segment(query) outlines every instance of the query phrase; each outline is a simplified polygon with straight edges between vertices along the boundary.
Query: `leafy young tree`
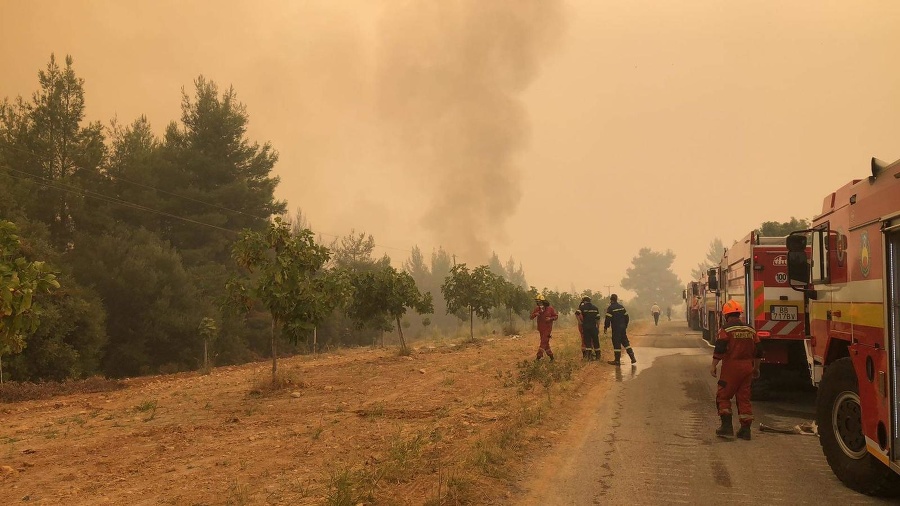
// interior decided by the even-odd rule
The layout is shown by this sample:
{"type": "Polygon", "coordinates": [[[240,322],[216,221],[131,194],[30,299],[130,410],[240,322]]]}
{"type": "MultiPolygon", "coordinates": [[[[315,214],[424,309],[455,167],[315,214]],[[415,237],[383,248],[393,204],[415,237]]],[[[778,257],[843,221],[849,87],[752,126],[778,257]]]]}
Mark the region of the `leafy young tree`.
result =
{"type": "Polygon", "coordinates": [[[43,261],[28,261],[22,253],[16,226],[9,221],[0,221],[0,382],[2,382],[2,355],[18,353],[26,346],[27,337],[36,332],[40,323],[41,307],[35,300],[35,296],[52,291],[60,287],[55,274],[43,261]]]}
{"type": "Polygon", "coordinates": [[[356,291],[347,311],[358,321],[363,322],[375,320],[381,324],[380,329],[391,330],[391,321],[395,322],[402,350],[406,351],[407,347],[402,329],[401,320],[409,308],[420,314],[428,314],[434,311],[431,294],[427,292],[423,295],[418,289],[413,278],[409,273],[398,270],[387,264],[379,269],[360,272],[356,273],[354,284],[356,291]]]}
{"type": "Polygon", "coordinates": [[[492,273],[487,265],[478,266],[471,272],[464,263],[452,267],[449,274],[441,288],[442,292],[447,303],[447,314],[466,314],[470,322],[470,339],[474,340],[474,315],[484,319],[490,317],[491,311],[497,304],[497,288],[501,279],[492,273]]]}
{"type": "Polygon", "coordinates": [[[771,221],[763,222],[758,230],[759,234],[765,237],[781,237],[789,235],[793,231],[809,229],[810,225],[809,221],[805,219],[798,219],[792,216],[790,221],[783,222],[771,221]]]}
{"type": "Polygon", "coordinates": [[[323,269],[330,257],[329,249],[316,243],[310,230],[302,230],[296,234],[292,234],[289,225],[276,216],[265,232],[246,231],[241,239],[234,245],[233,254],[237,263],[252,272],[253,278],[242,282],[234,280],[229,283],[229,292],[244,308],[249,309],[254,300],[259,301],[270,313],[272,320],[271,334],[273,383],[277,382],[277,352],[276,339],[278,331],[293,342],[303,339],[334,309],[345,300],[350,286],[341,275],[323,269]]]}
{"type": "Polygon", "coordinates": [[[198,331],[203,339],[203,365],[204,369],[209,369],[210,365],[208,349],[210,344],[215,338],[218,333],[218,328],[214,319],[208,317],[204,317],[199,324],[198,331]]]}
{"type": "Polygon", "coordinates": [[[533,298],[531,294],[522,287],[501,278],[498,282],[498,297],[499,305],[503,306],[507,311],[506,334],[513,334],[517,332],[514,322],[513,316],[518,314],[520,315],[530,309],[533,303],[533,298]]]}
{"type": "Polygon", "coordinates": [[[636,303],[649,306],[655,302],[662,307],[679,303],[682,283],[671,270],[671,266],[675,258],[675,254],[670,250],[663,253],[653,251],[648,248],[641,248],[637,257],[633,258],[631,267],[626,270],[626,277],[619,283],[623,288],[634,291],[637,295],[636,303]]]}

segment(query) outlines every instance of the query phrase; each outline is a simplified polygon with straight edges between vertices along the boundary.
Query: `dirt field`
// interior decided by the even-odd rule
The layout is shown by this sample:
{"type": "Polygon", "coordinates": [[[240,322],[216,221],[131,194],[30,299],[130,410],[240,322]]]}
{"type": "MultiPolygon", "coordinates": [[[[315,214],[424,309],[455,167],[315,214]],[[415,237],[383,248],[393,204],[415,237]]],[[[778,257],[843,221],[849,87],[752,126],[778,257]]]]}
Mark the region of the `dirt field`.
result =
{"type": "Polygon", "coordinates": [[[194,373],[129,380],[125,389],[103,393],[64,396],[47,400],[0,404],[0,504],[136,504],[209,505],[232,504],[514,504],[549,446],[563,441],[570,414],[575,413],[586,392],[596,392],[609,377],[606,364],[581,363],[575,331],[556,330],[552,343],[558,358],[551,368],[546,359],[536,368],[532,360],[538,341],[534,330],[519,338],[489,337],[473,343],[421,345],[408,356],[401,356],[396,348],[346,350],[333,354],[279,360],[279,371],[294,384],[271,393],[264,390],[271,381],[271,362],[219,368],[206,375],[194,373]]]}

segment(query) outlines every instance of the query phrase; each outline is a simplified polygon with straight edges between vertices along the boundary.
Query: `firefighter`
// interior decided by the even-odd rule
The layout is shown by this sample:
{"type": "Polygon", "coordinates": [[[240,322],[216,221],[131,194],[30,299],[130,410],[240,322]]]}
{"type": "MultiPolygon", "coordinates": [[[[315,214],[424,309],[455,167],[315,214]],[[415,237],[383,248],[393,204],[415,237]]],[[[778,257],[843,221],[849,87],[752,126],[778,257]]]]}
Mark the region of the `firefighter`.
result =
{"type": "Polygon", "coordinates": [[[660,306],[658,306],[654,301],[654,303],[651,308],[651,313],[654,320],[656,326],[658,326],[658,324],[661,312],[660,306]]]}
{"type": "Polygon", "coordinates": [[[725,438],[733,436],[731,397],[736,397],[740,426],[736,437],[747,440],[751,439],[752,408],[750,400],[752,379],[759,377],[761,354],[758,337],[754,329],[744,324],[741,320],[742,309],[739,303],[730,299],[723,306],[722,312],[725,318],[725,323],[718,333],[710,372],[713,377],[717,377],[717,365],[721,360],[722,364],[716,395],[716,402],[722,425],[716,431],[717,436],[725,438]]]}
{"type": "Polygon", "coordinates": [[[587,359],[592,361],[600,359],[599,327],[600,317],[600,310],[596,306],[592,304],[590,297],[584,295],[579,306],[579,310],[581,313],[583,325],[583,350],[587,359]]]}
{"type": "Polygon", "coordinates": [[[609,297],[611,302],[606,311],[604,325],[604,334],[606,334],[608,329],[612,327],[612,339],[614,351],[614,360],[608,361],[610,365],[620,366],[621,349],[624,345],[626,351],[630,358],[632,364],[636,364],[636,359],[627,337],[627,328],[629,321],[629,317],[626,310],[618,301],[617,294],[613,294],[609,297]]]}
{"type": "Polygon", "coordinates": [[[536,360],[540,360],[545,352],[551,361],[555,359],[550,347],[550,342],[553,323],[558,319],[558,315],[556,311],[545,298],[543,294],[538,294],[535,298],[536,306],[531,313],[530,319],[537,319],[537,327],[540,337],[540,342],[536,357],[536,360]]]}

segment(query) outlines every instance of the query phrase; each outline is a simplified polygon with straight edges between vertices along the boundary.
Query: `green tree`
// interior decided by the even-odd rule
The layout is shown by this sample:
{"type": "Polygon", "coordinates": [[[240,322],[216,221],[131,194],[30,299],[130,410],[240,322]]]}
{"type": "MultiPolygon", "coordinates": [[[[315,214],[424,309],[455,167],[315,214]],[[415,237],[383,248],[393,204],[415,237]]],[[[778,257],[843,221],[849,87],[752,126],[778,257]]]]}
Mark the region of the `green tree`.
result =
{"type": "Polygon", "coordinates": [[[264,230],[269,217],[282,215],[286,209],[285,203],[274,199],[274,191],[279,179],[270,175],[279,156],[270,144],[251,143],[245,136],[249,118],[245,106],[238,101],[235,91],[231,88],[220,95],[216,84],[200,76],[195,82],[195,97],[182,93],[182,128],[171,122],[166,131],[162,151],[162,160],[154,174],[163,193],[160,198],[167,213],[217,227],[201,227],[183,220],[164,220],[162,233],[180,252],[188,266],[209,261],[226,263],[235,237],[229,230],[264,230]]]}
{"type": "Polygon", "coordinates": [[[463,319],[467,315],[470,322],[470,339],[474,341],[474,316],[476,315],[483,319],[490,318],[491,310],[498,304],[497,288],[501,279],[492,273],[487,265],[478,266],[471,272],[464,263],[453,266],[441,289],[447,304],[447,314],[455,314],[463,319]]]}
{"type": "Polygon", "coordinates": [[[520,262],[518,266],[512,257],[510,257],[505,266],[505,271],[504,276],[506,280],[524,289],[528,288],[523,268],[520,262]]]}
{"type": "Polygon", "coordinates": [[[498,295],[499,305],[505,308],[507,313],[505,334],[514,334],[518,331],[514,322],[514,315],[521,315],[529,310],[533,304],[533,296],[524,288],[518,285],[503,279],[498,280],[498,295]]]}
{"type": "MultiPolygon", "coordinates": [[[[676,304],[680,301],[681,287],[681,281],[671,270],[671,266],[676,256],[670,249],[663,253],[653,251],[648,248],[641,248],[637,257],[633,258],[631,267],[626,270],[626,277],[620,282],[620,286],[637,293],[637,299],[631,303],[643,305],[649,306],[655,302],[662,307],[676,304]]],[[[638,311],[633,311],[632,314],[643,314],[638,311]]]]}
{"type": "Polygon", "coordinates": [[[203,339],[203,368],[207,370],[210,368],[209,353],[208,354],[209,344],[213,342],[218,333],[218,327],[214,319],[209,317],[204,317],[201,321],[198,327],[198,331],[203,339]]]}
{"type": "Polygon", "coordinates": [[[763,222],[758,230],[759,234],[764,237],[781,237],[789,235],[793,231],[809,229],[811,225],[807,219],[798,219],[792,216],[790,221],[783,222],[771,221],[763,222]]]}
{"type": "Polygon", "coordinates": [[[693,280],[699,280],[706,271],[711,267],[718,265],[724,255],[725,249],[722,240],[717,237],[711,241],[704,261],[698,264],[696,269],[693,269],[691,274],[693,280]]]}
{"type": "Polygon", "coordinates": [[[324,269],[331,256],[328,248],[316,243],[310,230],[302,230],[295,234],[291,233],[290,225],[276,217],[265,232],[246,231],[241,239],[234,245],[233,254],[236,261],[253,274],[252,278],[242,281],[232,280],[227,287],[233,299],[249,311],[254,301],[259,301],[272,316],[271,332],[272,372],[273,383],[277,382],[277,353],[276,338],[279,332],[288,339],[294,342],[305,339],[316,326],[347,298],[350,286],[341,275],[324,269]]]}
{"type": "Polygon", "coordinates": [[[18,181],[17,199],[30,219],[44,223],[48,228],[53,246],[60,251],[73,248],[75,231],[96,219],[99,215],[92,210],[98,201],[84,199],[84,190],[94,188],[100,176],[100,168],[106,152],[101,125],[95,122],[82,127],[85,106],[83,80],[75,75],[72,56],[66,56],[65,67],[60,67],[52,53],[47,67],[38,74],[40,88],[28,103],[21,98],[12,103],[5,101],[0,109],[0,128],[4,142],[3,150],[7,165],[18,181]]]}
{"type": "Polygon", "coordinates": [[[380,269],[356,272],[354,284],[355,292],[347,312],[359,322],[377,321],[380,330],[391,330],[391,322],[395,323],[402,350],[406,351],[407,347],[403,334],[401,320],[409,308],[420,315],[434,312],[431,294],[427,292],[423,295],[418,289],[413,278],[408,272],[398,271],[390,265],[384,265],[380,269]]]}
{"type": "Polygon", "coordinates": [[[28,337],[36,332],[40,323],[41,307],[34,298],[59,288],[59,283],[56,279],[56,274],[43,261],[28,261],[22,252],[16,226],[9,221],[0,221],[0,382],[2,382],[2,356],[21,352],[26,346],[28,337]]]}
{"type": "Polygon", "coordinates": [[[114,377],[120,377],[159,372],[174,372],[198,367],[202,344],[196,330],[198,321],[213,308],[200,296],[195,279],[186,269],[178,252],[156,235],[145,229],[120,225],[101,235],[93,236],[92,241],[82,241],[82,246],[71,254],[72,267],[80,283],[91,285],[104,300],[108,338],[103,364],[104,373],[114,377]]]}

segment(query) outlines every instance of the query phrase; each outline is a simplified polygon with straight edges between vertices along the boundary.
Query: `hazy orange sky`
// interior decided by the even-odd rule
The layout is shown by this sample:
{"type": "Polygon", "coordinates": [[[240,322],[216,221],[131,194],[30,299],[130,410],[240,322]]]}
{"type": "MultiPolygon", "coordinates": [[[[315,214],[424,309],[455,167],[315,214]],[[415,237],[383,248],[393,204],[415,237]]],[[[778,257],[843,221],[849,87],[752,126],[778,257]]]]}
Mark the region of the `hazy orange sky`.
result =
{"type": "Polygon", "coordinates": [[[278,197],[306,213],[315,232],[343,236],[353,228],[370,233],[398,265],[416,244],[427,254],[440,244],[471,265],[485,263],[491,250],[522,262],[529,284],[563,290],[617,286],[640,247],[676,252],[675,271],[685,282],[716,236],[729,245],[765,221],[817,215],[825,195],[852,179],[867,176],[872,155],[890,162],[900,158],[900,2],[661,0],[472,0],[420,1],[359,0],[259,1],[0,0],[0,97],[30,96],[51,53],[74,56],[76,73],[85,80],[88,119],[129,123],[144,113],[158,132],[180,117],[181,90],[201,74],[225,87],[233,86],[250,115],[249,138],[270,143],[280,152],[278,197]]]}

